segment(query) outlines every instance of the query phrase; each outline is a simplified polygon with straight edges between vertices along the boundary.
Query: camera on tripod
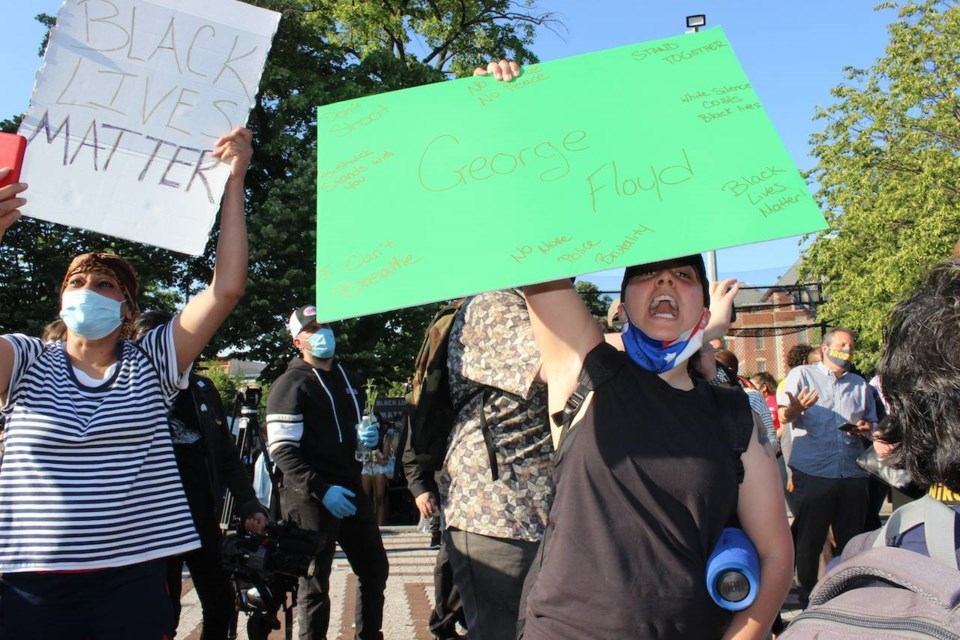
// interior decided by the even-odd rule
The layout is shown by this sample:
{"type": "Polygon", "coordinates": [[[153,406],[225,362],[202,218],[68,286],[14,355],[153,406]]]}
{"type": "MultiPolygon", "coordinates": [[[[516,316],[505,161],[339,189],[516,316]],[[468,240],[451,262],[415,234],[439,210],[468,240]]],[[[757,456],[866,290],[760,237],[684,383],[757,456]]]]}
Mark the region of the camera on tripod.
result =
{"type": "MultiPolygon", "coordinates": [[[[225,535],[220,544],[220,564],[229,573],[236,595],[236,611],[246,615],[247,637],[251,640],[267,640],[272,632],[281,628],[278,612],[283,611],[287,640],[292,640],[293,610],[296,606],[298,578],[313,576],[317,556],[324,544],[324,537],[317,532],[301,529],[295,523],[279,521],[269,523],[263,535],[246,532],[225,535]]],[[[244,385],[237,389],[231,424],[240,458],[253,479],[261,469],[269,481],[268,486],[258,492],[258,499],[279,519],[279,506],[274,498],[278,493],[278,473],[270,462],[264,434],[260,426],[259,413],[262,391],[258,385],[244,385]]],[[[221,513],[221,529],[225,532],[238,530],[242,524],[233,496],[227,491],[221,513]]],[[[238,620],[235,616],[228,638],[236,638],[238,620]]]]}
{"type": "Polygon", "coordinates": [[[297,583],[299,577],[312,577],[316,564],[316,557],[324,545],[323,536],[316,532],[300,528],[292,522],[269,523],[264,536],[246,532],[226,536],[220,541],[220,565],[230,572],[236,595],[237,611],[247,614],[247,632],[249,640],[267,640],[271,632],[281,628],[278,612],[282,609],[286,620],[286,639],[292,640],[292,610],[296,605],[297,583]]]}
{"type": "Polygon", "coordinates": [[[251,410],[255,413],[258,411],[262,395],[262,391],[259,386],[252,384],[247,384],[237,389],[237,396],[236,400],[239,405],[241,410],[241,414],[249,414],[251,410]]]}
{"type": "Polygon", "coordinates": [[[315,569],[315,559],[323,545],[323,538],[319,533],[301,528],[291,522],[269,523],[265,535],[258,535],[248,532],[224,537],[221,541],[220,553],[221,565],[229,572],[252,583],[267,583],[273,580],[277,574],[293,578],[312,577],[315,569]]]}

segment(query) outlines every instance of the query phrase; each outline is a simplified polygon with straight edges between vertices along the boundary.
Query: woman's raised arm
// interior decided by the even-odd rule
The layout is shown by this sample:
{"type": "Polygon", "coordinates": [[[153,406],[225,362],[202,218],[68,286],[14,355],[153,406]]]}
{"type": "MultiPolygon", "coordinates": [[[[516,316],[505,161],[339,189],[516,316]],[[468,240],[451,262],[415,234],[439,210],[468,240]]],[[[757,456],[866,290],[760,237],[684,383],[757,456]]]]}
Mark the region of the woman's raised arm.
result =
{"type": "Polygon", "coordinates": [[[181,312],[174,319],[174,334],[178,366],[181,371],[194,361],[244,294],[247,280],[248,250],[244,206],[244,179],[252,154],[252,135],[249,130],[238,128],[223,136],[216,143],[213,155],[222,161],[230,163],[230,174],[222,201],[220,229],[213,276],[207,288],[189,301],[181,312]]]}
{"type": "Polygon", "coordinates": [[[549,409],[551,414],[562,409],[567,399],[576,390],[577,382],[586,354],[604,340],[596,322],[589,312],[569,279],[565,279],[524,287],[523,291],[526,299],[535,338],[542,357],[541,377],[548,386],[549,409]]]}
{"type": "MultiPolygon", "coordinates": [[[[26,203],[26,199],[18,196],[28,187],[23,183],[16,183],[0,188],[0,242],[6,231],[21,215],[19,208],[26,203]]],[[[5,402],[13,367],[13,347],[4,340],[0,340],[0,400],[5,402]]],[[[5,179],[10,172],[9,167],[0,168],[0,180],[5,179]]]]}

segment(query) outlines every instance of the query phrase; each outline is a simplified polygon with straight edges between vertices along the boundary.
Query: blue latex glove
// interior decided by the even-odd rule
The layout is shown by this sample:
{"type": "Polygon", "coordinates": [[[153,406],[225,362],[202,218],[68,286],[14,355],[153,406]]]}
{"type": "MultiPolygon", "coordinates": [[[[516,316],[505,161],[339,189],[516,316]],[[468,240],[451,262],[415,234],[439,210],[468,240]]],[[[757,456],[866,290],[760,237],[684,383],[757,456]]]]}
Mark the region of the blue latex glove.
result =
{"type": "Polygon", "coordinates": [[[368,448],[374,448],[378,444],[379,438],[379,424],[375,422],[370,424],[358,426],[357,432],[357,436],[362,445],[368,448]]]}
{"type": "Polygon", "coordinates": [[[355,493],[344,487],[337,485],[331,485],[322,498],[322,503],[336,518],[343,518],[351,516],[355,514],[357,509],[355,504],[349,499],[355,497],[355,493]]]}

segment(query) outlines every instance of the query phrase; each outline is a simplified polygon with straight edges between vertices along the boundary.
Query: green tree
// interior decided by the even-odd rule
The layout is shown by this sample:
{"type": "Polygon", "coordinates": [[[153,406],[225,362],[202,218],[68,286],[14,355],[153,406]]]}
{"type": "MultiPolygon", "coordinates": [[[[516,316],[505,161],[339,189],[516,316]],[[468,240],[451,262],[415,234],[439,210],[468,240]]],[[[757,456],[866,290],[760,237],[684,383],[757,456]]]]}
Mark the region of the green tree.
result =
{"type": "MultiPolygon", "coordinates": [[[[550,14],[536,12],[532,1],[488,0],[413,0],[402,2],[355,2],[351,0],[261,0],[258,4],[285,13],[273,44],[249,124],[255,135],[255,159],[248,178],[251,275],[246,297],[222,330],[224,345],[247,353],[246,357],[269,363],[261,377],[273,380],[293,353],[285,321],[295,307],[315,300],[316,176],[316,107],[337,101],[439,81],[470,70],[490,57],[510,57],[524,64],[538,60],[529,48],[535,25],[553,22],[550,14]]],[[[439,305],[431,304],[335,323],[339,353],[348,364],[372,380],[383,391],[404,381],[409,374],[424,331],[439,305]]],[[[364,233],[362,214],[358,214],[357,233],[364,233]]]]}
{"type": "MultiPolygon", "coordinates": [[[[247,295],[203,354],[206,359],[228,350],[238,357],[269,363],[261,377],[270,381],[280,373],[293,352],[285,321],[294,308],[314,300],[316,215],[316,107],[338,101],[435,82],[466,73],[489,58],[508,57],[525,64],[538,61],[530,49],[536,25],[557,25],[551,14],[538,11],[533,0],[415,0],[372,2],[349,0],[253,0],[257,4],[283,13],[248,124],[255,137],[255,156],[247,176],[248,214],[251,260],[247,295]]],[[[0,323],[0,331],[24,331],[34,334],[57,313],[59,284],[69,258],[83,251],[107,247],[129,258],[138,267],[146,292],[142,308],[181,302],[208,283],[212,271],[217,227],[204,255],[196,259],[32,220],[22,220],[6,235],[0,250],[0,302],[7,311],[0,323]]],[[[413,361],[424,331],[438,305],[432,304],[336,323],[338,351],[348,363],[384,390],[403,382],[413,369],[413,361]]],[[[358,213],[357,233],[364,233],[362,218],[358,213]]],[[[6,121],[5,130],[15,129],[17,122],[6,121]]],[[[50,27],[49,15],[37,17],[50,27]]]]}
{"type": "Polygon", "coordinates": [[[880,351],[884,324],[889,310],[935,262],[948,256],[960,233],[960,7],[956,0],[928,0],[881,4],[878,10],[898,10],[898,19],[889,27],[890,41],[883,56],[869,69],[847,68],[847,81],[831,91],[837,103],[818,110],[815,118],[825,122],[824,129],[810,138],[817,164],[809,175],[818,185],[816,196],[829,222],[829,229],[820,233],[803,255],[806,274],[824,279],[828,299],[819,312],[831,322],[848,326],[859,332],[858,366],[873,369],[880,351]]]}
{"type": "Polygon", "coordinates": [[[606,318],[612,299],[609,295],[602,293],[597,285],[588,281],[580,280],[575,283],[575,287],[582,300],[583,300],[591,314],[602,318],[606,318]]]}
{"type": "Polygon", "coordinates": [[[230,376],[224,369],[220,361],[213,360],[198,363],[198,373],[203,376],[211,380],[216,388],[221,398],[227,417],[231,416],[237,395],[237,390],[243,381],[241,376],[230,376]]]}

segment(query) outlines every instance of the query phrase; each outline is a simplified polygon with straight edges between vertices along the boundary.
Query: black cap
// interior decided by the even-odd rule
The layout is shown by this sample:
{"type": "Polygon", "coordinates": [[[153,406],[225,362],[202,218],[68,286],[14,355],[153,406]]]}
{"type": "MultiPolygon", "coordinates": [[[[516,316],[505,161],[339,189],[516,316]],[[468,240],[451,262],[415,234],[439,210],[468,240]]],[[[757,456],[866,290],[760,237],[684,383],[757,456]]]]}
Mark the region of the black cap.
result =
{"type": "Polygon", "coordinates": [[[288,328],[294,338],[299,334],[303,327],[308,325],[312,322],[316,320],[317,311],[315,306],[311,304],[299,308],[293,312],[288,321],[288,328]]]}
{"type": "Polygon", "coordinates": [[[625,292],[627,284],[632,277],[653,271],[659,271],[669,267],[678,266],[692,266],[696,271],[701,283],[705,307],[709,307],[709,284],[702,255],[700,253],[655,262],[629,266],[625,270],[621,286],[621,302],[625,302],[625,292]]]}

